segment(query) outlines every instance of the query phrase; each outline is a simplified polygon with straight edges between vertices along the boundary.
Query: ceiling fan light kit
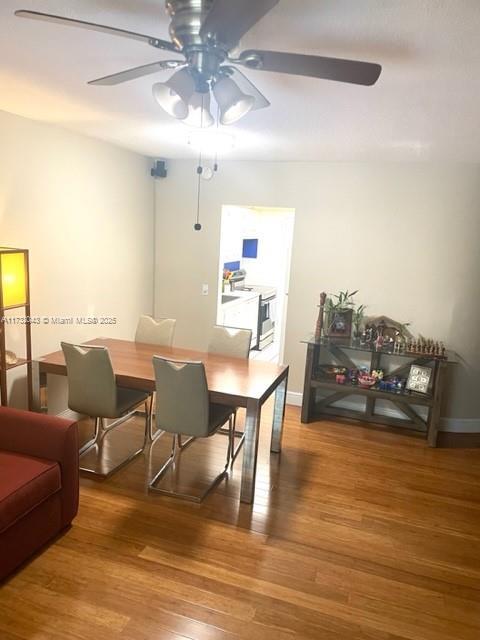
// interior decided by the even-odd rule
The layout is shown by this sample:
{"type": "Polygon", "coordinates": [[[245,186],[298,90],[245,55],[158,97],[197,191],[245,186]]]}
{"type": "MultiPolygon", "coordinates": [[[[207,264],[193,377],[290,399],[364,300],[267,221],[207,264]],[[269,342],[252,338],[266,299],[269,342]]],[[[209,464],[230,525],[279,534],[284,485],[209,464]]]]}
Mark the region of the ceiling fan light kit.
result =
{"type": "Polygon", "coordinates": [[[191,97],[195,90],[195,85],[192,77],[185,68],[177,72],[167,81],[154,84],[152,88],[152,92],[155,99],[162,108],[170,115],[178,119],[185,119],[188,115],[189,110],[188,105],[191,97]]]}
{"type": "Polygon", "coordinates": [[[223,125],[229,125],[234,123],[240,119],[250,111],[254,105],[255,99],[253,96],[243,93],[236,83],[229,76],[225,76],[216,81],[213,87],[213,93],[220,110],[220,123],[223,125]]]}
{"type": "Polygon", "coordinates": [[[271,104],[240,70],[238,66],[257,71],[283,73],[369,86],[377,82],[382,66],[373,63],[324,57],[320,56],[251,49],[234,58],[230,57],[230,53],[249,30],[278,4],[279,0],[165,0],[166,11],[171,19],[169,31],[171,42],[149,35],[99,24],[28,10],[15,11],[16,16],[105,33],[142,42],[156,49],[176,54],[184,59],[157,61],[94,80],[88,84],[110,86],[169,69],[183,67],[165,82],[156,83],[153,87],[153,94],[158,104],[170,115],[192,126],[211,126],[214,120],[210,112],[210,96],[212,92],[219,106],[221,124],[232,124],[253,110],[266,108],[271,104]]]}
{"type": "Polygon", "coordinates": [[[196,90],[191,97],[188,104],[188,116],[182,121],[188,126],[201,128],[206,127],[211,127],[214,123],[214,119],[210,111],[210,93],[201,93],[196,90]]]}

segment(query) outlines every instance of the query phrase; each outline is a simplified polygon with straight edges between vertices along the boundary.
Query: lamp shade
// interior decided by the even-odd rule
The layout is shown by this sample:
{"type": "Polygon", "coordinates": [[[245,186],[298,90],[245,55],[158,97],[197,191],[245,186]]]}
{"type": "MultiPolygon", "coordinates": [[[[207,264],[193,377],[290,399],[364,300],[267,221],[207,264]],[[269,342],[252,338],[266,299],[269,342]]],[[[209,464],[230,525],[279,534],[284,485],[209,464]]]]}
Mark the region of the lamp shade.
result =
{"type": "Polygon", "coordinates": [[[231,78],[224,76],[214,86],[213,91],[220,110],[220,120],[221,124],[226,125],[232,124],[237,121],[249,112],[254,105],[255,100],[254,97],[243,93],[237,85],[231,78]]]}
{"type": "Polygon", "coordinates": [[[0,305],[4,308],[9,308],[26,305],[27,301],[28,292],[27,279],[27,264],[26,251],[6,248],[0,248],[0,272],[1,276],[0,287],[0,305]]]}
{"type": "Polygon", "coordinates": [[[188,116],[182,121],[186,124],[193,127],[203,127],[201,128],[210,127],[215,122],[210,112],[210,93],[206,93],[194,92],[190,99],[188,106],[188,116]]]}
{"type": "Polygon", "coordinates": [[[181,69],[172,75],[170,79],[163,83],[157,83],[153,85],[152,90],[153,95],[158,104],[169,114],[178,119],[185,119],[189,113],[188,103],[195,90],[195,86],[194,81],[187,69],[181,69]]]}

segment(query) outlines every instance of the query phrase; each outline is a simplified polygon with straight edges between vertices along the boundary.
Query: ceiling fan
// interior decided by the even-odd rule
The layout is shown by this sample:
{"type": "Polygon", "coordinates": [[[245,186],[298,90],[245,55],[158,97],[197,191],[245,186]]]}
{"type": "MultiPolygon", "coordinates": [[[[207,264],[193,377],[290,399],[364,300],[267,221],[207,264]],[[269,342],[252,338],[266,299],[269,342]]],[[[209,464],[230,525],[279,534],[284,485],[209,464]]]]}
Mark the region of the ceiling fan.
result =
{"type": "Polygon", "coordinates": [[[153,85],[153,96],[166,112],[190,125],[205,127],[214,123],[210,108],[211,92],[218,104],[220,124],[232,124],[252,110],[268,107],[270,103],[238,67],[249,69],[283,73],[369,86],[376,82],[381,72],[380,64],[342,59],[265,50],[249,49],[232,58],[231,53],[243,36],[277,4],[280,0],[165,0],[166,11],[171,19],[169,30],[171,41],[127,30],[29,10],[15,11],[17,16],[97,31],[143,42],[155,48],[177,54],[184,59],[161,60],[100,78],[88,83],[94,85],[115,85],[164,70],[177,70],[168,80],[153,85]]]}

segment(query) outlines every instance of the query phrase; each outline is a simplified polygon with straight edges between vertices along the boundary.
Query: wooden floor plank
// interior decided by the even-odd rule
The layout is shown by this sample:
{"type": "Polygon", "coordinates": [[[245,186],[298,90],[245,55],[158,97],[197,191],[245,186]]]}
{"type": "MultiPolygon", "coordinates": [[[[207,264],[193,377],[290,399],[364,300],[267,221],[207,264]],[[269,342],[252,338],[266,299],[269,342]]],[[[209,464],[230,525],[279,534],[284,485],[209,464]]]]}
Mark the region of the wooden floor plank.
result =
{"type": "MultiPolygon", "coordinates": [[[[250,506],[239,503],[241,455],[232,473],[200,506],[147,492],[147,481],[168,454],[169,442],[162,437],[152,449],[104,482],[82,477],[80,511],[73,527],[0,587],[0,640],[270,640],[479,640],[480,632],[480,450],[429,449],[423,440],[384,430],[324,421],[302,426],[298,408],[287,407],[283,454],[269,454],[270,405],[263,413],[255,505],[250,506]]],[[[181,464],[182,487],[199,488],[219,470],[225,453],[226,438],[219,435],[189,448],[181,464]]],[[[131,436],[141,437],[142,421],[135,420],[122,426],[114,436],[125,448],[131,436]]],[[[91,423],[82,423],[82,438],[87,439],[91,423]]]]}

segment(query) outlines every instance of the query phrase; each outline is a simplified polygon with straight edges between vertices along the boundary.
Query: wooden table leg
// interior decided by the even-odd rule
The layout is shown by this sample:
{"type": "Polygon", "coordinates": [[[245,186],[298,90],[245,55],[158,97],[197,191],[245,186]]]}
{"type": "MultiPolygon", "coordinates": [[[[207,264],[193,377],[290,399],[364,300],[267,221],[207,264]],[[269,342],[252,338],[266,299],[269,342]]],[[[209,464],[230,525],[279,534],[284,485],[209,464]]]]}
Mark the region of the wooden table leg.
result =
{"type": "Polygon", "coordinates": [[[274,408],[272,425],[271,452],[278,453],[281,451],[281,443],[283,431],[284,419],[286,402],[286,398],[288,379],[288,373],[282,382],[278,386],[275,392],[274,408]]]}
{"type": "Polygon", "coordinates": [[[427,442],[430,447],[436,447],[439,427],[441,408],[441,404],[446,367],[446,361],[440,361],[437,365],[437,369],[435,379],[435,388],[433,400],[433,405],[431,409],[428,424],[427,442]]]}
{"type": "Polygon", "coordinates": [[[246,409],[245,432],[245,441],[243,451],[243,460],[241,486],[240,501],[246,503],[251,504],[254,500],[257,461],[261,405],[257,400],[248,400],[246,409]]]}
{"type": "Polygon", "coordinates": [[[302,423],[309,423],[312,417],[315,393],[311,386],[311,380],[313,376],[313,371],[315,359],[315,346],[309,343],[307,349],[307,353],[305,369],[305,373],[303,393],[302,401],[301,420],[302,423]]]}

